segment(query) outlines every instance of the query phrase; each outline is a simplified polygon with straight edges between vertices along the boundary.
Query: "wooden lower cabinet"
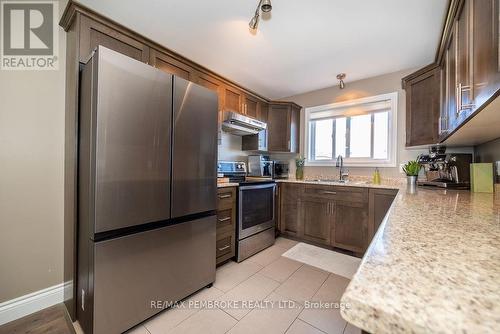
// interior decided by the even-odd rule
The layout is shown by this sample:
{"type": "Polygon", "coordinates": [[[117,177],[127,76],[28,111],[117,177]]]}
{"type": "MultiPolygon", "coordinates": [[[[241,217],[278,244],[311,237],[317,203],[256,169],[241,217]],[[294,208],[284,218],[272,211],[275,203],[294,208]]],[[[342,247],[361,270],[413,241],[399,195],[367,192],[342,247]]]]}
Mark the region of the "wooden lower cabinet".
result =
{"type": "Polygon", "coordinates": [[[343,186],[307,185],[288,183],[281,183],[280,188],[279,230],[282,234],[306,241],[321,246],[331,247],[351,251],[356,255],[361,256],[367,248],[397,193],[397,190],[383,189],[373,189],[343,186]]]}
{"type": "Polygon", "coordinates": [[[235,240],[236,234],[236,187],[226,187],[222,188],[219,188],[217,192],[217,213],[216,236],[216,263],[217,265],[235,256],[236,244],[235,240]]]}
{"type": "Polygon", "coordinates": [[[368,234],[368,203],[366,202],[361,203],[338,201],[335,204],[335,216],[334,223],[331,229],[331,246],[351,251],[356,253],[361,254],[365,251],[369,243],[368,234]]]}
{"type": "Polygon", "coordinates": [[[368,236],[369,240],[371,240],[382,223],[396,196],[398,191],[391,189],[369,189],[369,213],[368,236]]]}
{"type": "Polygon", "coordinates": [[[329,199],[304,196],[300,201],[301,211],[301,222],[303,222],[303,229],[302,237],[307,240],[326,245],[330,245],[330,234],[331,227],[335,220],[335,202],[329,199]]]}
{"type": "Polygon", "coordinates": [[[295,237],[298,237],[302,234],[299,230],[299,224],[300,220],[299,213],[299,197],[303,190],[303,186],[299,184],[289,183],[282,183],[280,186],[280,232],[287,235],[295,237]]]}

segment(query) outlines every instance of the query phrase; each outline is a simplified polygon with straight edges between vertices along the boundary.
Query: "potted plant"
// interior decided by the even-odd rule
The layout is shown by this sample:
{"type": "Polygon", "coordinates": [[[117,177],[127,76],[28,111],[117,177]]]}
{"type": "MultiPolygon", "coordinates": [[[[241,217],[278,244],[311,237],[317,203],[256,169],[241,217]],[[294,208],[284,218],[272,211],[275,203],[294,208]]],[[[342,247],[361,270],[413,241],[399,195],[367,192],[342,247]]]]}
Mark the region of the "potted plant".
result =
{"type": "Polygon", "coordinates": [[[421,168],[421,166],[418,162],[417,160],[411,160],[406,163],[403,167],[403,171],[404,171],[407,177],[407,181],[408,185],[415,186],[419,172],[421,168]]]}
{"type": "Polygon", "coordinates": [[[305,158],[301,156],[299,156],[299,157],[295,159],[296,163],[296,179],[299,180],[303,180],[304,178],[304,168],[305,158]]]}

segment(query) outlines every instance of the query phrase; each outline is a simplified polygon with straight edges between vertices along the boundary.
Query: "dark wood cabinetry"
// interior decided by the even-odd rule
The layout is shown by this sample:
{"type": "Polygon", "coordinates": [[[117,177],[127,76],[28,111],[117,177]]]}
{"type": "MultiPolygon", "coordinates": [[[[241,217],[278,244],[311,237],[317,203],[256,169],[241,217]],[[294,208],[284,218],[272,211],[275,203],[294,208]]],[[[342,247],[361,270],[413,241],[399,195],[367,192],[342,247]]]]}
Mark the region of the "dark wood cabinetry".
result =
{"type": "Polygon", "coordinates": [[[260,110],[260,101],[256,98],[247,94],[244,95],[243,110],[245,115],[252,118],[257,119],[258,119],[259,114],[260,110]]]}
{"type": "Polygon", "coordinates": [[[499,50],[498,40],[499,22],[499,0],[471,0],[470,11],[471,9],[472,33],[472,73],[472,89],[473,101],[478,105],[482,105],[495,93],[498,88],[500,80],[499,63],[499,58],[498,54],[499,50]]]}
{"type": "Polygon", "coordinates": [[[268,150],[271,152],[285,152],[298,153],[299,151],[300,113],[301,107],[291,102],[281,102],[279,103],[273,102],[269,104],[269,110],[267,119],[268,129],[268,150]]]}
{"type": "Polygon", "coordinates": [[[226,187],[222,188],[218,188],[217,195],[217,214],[216,237],[216,263],[219,264],[235,256],[236,242],[235,244],[236,230],[236,187],[226,187]]]}
{"type": "Polygon", "coordinates": [[[368,236],[369,240],[371,240],[382,223],[396,196],[398,191],[391,189],[369,189],[369,213],[368,236]]]}
{"type": "Polygon", "coordinates": [[[440,103],[440,88],[441,70],[439,66],[435,65],[431,65],[404,79],[404,87],[406,91],[406,146],[413,146],[429,144],[438,142],[440,103]]]}
{"type": "Polygon", "coordinates": [[[303,223],[303,233],[302,238],[318,243],[326,245],[330,245],[330,231],[331,227],[334,223],[335,217],[335,203],[333,200],[325,198],[320,198],[309,196],[304,196],[301,200],[301,220],[303,223]]]}
{"type": "Polygon", "coordinates": [[[241,91],[233,87],[229,86],[225,86],[224,93],[224,109],[229,111],[233,111],[239,113],[244,114],[243,102],[243,98],[242,93],[241,91]]]}
{"type": "Polygon", "coordinates": [[[440,45],[436,57],[435,63],[408,76],[403,79],[403,86],[406,90],[407,108],[407,122],[406,127],[407,137],[406,146],[425,145],[443,142],[479,112],[497,96],[500,88],[498,47],[499,35],[498,23],[499,19],[499,0],[451,0],[440,45]],[[437,68],[441,68],[439,76],[437,68]]]}
{"type": "Polygon", "coordinates": [[[368,188],[323,185],[283,183],[281,186],[280,232],[287,235],[322,246],[333,247],[351,251],[357,255],[361,255],[366,249],[371,239],[370,233],[375,227],[370,227],[369,212],[369,193],[368,188]]]}
{"type": "Polygon", "coordinates": [[[150,57],[149,64],[167,73],[172,74],[187,80],[193,81],[193,75],[194,70],[185,64],[162,52],[151,48],[150,53],[150,57]]]}
{"type": "Polygon", "coordinates": [[[280,185],[280,203],[281,201],[280,210],[280,231],[285,234],[297,237],[301,235],[299,223],[300,219],[299,214],[299,198],[303,191],[303,186],[299,184],[289,183],[284,183],[280,185]]]}
{"type": "Polygon", "coordinates": [[[150,48],[139,40],[133,38],[98,21],[82,15],[80,19],[79,51],[79,62],[86,62],[94,49],[99,45],[101,45],[118,52],[145,63],[149,63],[149,54],[150,48]]]}
{"type": "Polygon", "coordinates": [[[331,229],[331,245],[338,248],[349,250],[361,255],[366,249],[369,243],[368,234],[368,203],[363,201],[363,203],[343,201],[337,201],[336,205],[334,225],[331,229]]]}

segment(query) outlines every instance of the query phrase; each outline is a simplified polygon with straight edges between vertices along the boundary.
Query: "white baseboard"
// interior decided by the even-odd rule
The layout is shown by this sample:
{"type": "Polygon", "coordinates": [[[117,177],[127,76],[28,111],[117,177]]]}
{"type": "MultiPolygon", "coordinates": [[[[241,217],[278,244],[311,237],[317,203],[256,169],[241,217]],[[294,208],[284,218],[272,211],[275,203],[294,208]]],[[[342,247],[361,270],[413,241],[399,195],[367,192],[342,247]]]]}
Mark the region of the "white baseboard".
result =
{"type": "Polygon", "coordinates": [[[65,289],[72,289],[72,282],[67,283],[63,283],[22,296],[2,303],[0,303],[0,325],[4,324],[17,319],[62,302],[64,301],[64,293],[65,289]]]}

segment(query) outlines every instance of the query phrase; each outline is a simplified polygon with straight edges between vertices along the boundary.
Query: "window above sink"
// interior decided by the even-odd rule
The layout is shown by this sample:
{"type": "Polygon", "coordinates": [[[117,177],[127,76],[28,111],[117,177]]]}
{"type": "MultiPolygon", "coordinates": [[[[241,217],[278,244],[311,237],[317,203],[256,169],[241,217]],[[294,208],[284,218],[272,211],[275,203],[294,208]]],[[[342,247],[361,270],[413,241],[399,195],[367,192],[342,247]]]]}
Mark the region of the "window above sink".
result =
{"type": "Polygon", "coordinates": [[[397,92],[392,93],[314,107],[306,108],[305,113],[304,131],[305,135],[305,153],[307,166],[335,166],[336,157],[340,155],[344,157],[344,166],[351,166],[368,167],[372,166],[383,167],[396,167],[397,105],[397,92]]]}

